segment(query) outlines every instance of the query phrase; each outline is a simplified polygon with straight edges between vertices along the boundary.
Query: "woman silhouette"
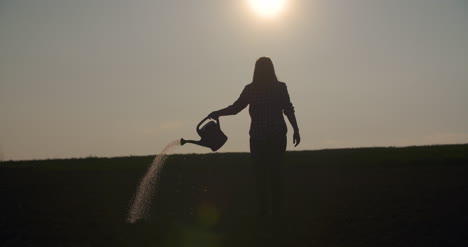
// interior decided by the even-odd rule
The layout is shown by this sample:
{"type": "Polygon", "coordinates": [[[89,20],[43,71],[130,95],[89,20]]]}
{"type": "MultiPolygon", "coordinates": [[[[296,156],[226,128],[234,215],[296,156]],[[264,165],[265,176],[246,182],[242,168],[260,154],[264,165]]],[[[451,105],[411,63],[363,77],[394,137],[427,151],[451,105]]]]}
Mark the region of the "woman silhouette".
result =
{"type": "Polygon", "coordinates": [[[293,139],[293,143],[296,147],[300,142],[300,136],[293,105],[290,100],[286,84],[278,81],[275,73],[273,64],[270,58],[266,57],[261,57],[256,62],[252,83],[246,85],[239,98],[231,105],[223,109],[211,113],[207,116],[216,120],[219,116],[234,115],[238,113],[250,104],[249,111],[251,119],[250,132],[250,148],[251,156],[254,162],[254,172],[256,180],[259,203],[259,217],[265,217],[270,212],[275,220],[280,216],[280,210],[282,206],[283,188],[283,178],[282,174],[283,164],[283,158],[286,148],[286,137],[287,129],[283,114],[286,115],[294,130],[293,139]]]}

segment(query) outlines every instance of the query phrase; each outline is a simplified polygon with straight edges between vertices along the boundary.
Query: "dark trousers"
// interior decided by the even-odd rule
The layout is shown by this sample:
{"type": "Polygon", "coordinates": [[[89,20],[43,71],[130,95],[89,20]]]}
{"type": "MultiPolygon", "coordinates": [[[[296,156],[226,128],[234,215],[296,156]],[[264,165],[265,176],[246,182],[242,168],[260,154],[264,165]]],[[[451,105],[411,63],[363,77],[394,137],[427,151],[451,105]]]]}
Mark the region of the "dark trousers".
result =
{"type": "Polygon", "coordinates": [[[264,138],[250,138],[250,146],[251,156],[253,160],[253,169],[256,181],[256,189],[259,202],[259,216],[265,216],[270,212],[272,213],[273,219],[280,217],[283,200],[283,192],[284,182],[283,165],[284,155],[286,148],[286,135],[277,135],[264,138]]]}

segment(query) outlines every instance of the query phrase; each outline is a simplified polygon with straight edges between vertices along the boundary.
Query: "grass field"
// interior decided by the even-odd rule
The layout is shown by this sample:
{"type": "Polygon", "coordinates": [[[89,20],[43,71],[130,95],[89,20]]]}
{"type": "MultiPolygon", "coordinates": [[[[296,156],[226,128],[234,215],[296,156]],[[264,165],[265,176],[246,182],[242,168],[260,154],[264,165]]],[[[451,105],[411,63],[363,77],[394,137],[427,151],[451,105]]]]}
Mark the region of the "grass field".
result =
{"type": "Polygon", "coordinates": [[[154,156],[4,162],[0,163],[0,246],[208,246],[275,246],[281,243],[285,246],[425,246],[468,246],[468,144],[397,148],[369,148],[288,152],[286,158],[286,193],[285,218],[279,233],[270,234],[271,227],[265,222],[258,222],[255,213],[256,200],[250,160],[248,153],[227,153],[196,155],[171,155],[162,171],[149,219],[135,224],[125,223],[129,204],[140,180],[154,156]]]}

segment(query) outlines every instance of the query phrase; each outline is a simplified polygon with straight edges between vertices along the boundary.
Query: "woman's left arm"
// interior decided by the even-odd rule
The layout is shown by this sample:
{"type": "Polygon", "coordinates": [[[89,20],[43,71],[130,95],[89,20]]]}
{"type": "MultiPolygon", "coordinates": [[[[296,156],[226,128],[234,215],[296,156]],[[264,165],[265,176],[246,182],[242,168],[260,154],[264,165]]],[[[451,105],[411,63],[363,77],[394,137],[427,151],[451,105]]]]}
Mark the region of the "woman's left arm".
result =
{"type": "Polygon", "coordinates": [[[294,108],[290,100],[289,94],[287,90],[286,84],[284,84],[284,91],[285,93],[283,109],[284,114],[286,115],[293,128],[294,132],[293,137],[293,143],[296,147],[300,143],[301,139],[299,131],[299,129],[296,118],[294,108]]]}

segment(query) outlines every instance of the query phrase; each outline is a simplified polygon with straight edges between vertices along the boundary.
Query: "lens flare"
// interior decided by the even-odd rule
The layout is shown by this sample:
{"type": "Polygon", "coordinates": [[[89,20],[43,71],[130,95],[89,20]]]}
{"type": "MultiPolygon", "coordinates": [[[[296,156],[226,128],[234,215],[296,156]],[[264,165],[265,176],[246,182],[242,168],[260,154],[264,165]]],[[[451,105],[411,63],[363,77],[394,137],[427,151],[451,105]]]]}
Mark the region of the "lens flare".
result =
{"type": "Polygon", "coordinates": [[[266,17],[270,17],[278,15],[284,8],[286,3],[286,0],[249,0],[250,6],[251,4],[252,9],[260,15],[266,17]]]}

